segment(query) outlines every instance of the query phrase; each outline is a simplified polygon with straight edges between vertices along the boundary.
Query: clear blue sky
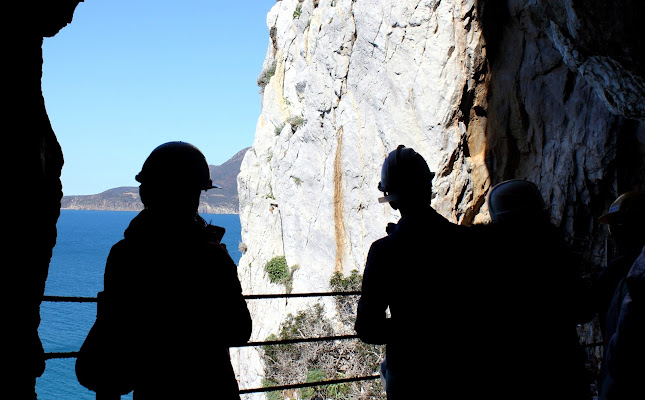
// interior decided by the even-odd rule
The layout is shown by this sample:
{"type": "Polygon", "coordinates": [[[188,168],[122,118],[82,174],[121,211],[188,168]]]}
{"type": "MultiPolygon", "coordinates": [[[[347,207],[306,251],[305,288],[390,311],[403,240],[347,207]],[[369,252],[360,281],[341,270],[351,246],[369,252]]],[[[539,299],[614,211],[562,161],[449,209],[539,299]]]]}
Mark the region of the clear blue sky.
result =
{"type": "Polygon", "coordinates": [[[276,0],[227,1],[201,0],[87,0],[77,6],[73,22],[52,38],[45,38],[43,48],[43,92],[48,113],[65,158],[62,177],[64,195],[98,193],[114,187],[139,185],[134,178],[148,154],[159,144],[173,140],[183,140],[194,144],[202,150],[210,164],[220,165],[241,149],[252,145],[262,97],[255,81],[261,72],[269,40],[266,15],[276,0]]]}

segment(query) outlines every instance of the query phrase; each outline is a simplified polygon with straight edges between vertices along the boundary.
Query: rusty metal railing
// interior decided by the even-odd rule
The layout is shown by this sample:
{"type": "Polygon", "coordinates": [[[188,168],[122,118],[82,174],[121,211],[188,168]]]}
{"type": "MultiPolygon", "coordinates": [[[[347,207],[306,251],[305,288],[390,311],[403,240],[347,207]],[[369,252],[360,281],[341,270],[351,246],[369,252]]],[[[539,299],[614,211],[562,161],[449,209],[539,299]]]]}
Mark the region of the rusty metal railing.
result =
{"type": "MultiPolygon", "coordinates": [[[[364,376],[329,380],[263,387],[259,388],[242,389],[238,392],[241,394],[246,394],[277,391],[338,384],[380,379],[380,375],[371,375],[369,376],[364,376]]],[[[332,336],[262,341],[252,341],[236,347],[253,347],[277,345],[300,343],[322,342],[340,340],[347,340],[358,339],[358,335],[340,335],[332,336]]],[[[242,296],[247,300],[287,298],[327,297],[346,296],[355,296],[360,295],[360,291],[344,291],[342,292],[321,292],[303,293],[271,294],[247,295],[242,296]]],[[[60,296],[46,295],[41,300],[49,302],[97,303],[97,297],[60,296]]],[[[69,352],[49,352],[45,353],[45,360],[52,359],[75,358],[78,356],[78,351],[73,351],[69,352]]],[[[112,397],[109,400],[117,399],[121,397],[112,397]]],[[[103,397],[100,398],[107,400],[103,397]]]]}

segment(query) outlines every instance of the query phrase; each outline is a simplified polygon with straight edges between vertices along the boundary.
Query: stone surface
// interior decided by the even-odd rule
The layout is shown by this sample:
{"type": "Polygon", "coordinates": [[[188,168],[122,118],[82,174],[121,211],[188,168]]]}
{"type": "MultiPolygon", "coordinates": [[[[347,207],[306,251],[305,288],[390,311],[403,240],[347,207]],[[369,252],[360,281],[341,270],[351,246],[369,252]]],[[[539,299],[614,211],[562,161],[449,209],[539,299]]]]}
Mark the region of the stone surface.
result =
{"type": "MultiPolygon", "coordinates": [[[[644,132],[642,54],[621,17],[643,6],[626,0],[617,5],[595,2],[605,14],[589,10],[576,2],[515,0],[505,2],[425,0],[418,1],[284,0],[277,2],[266,18],[270,34],[264,67],[271,79],[264,80],[262,112],[258,120],[254,144],[246,155],[238,178],[243,245],[247,249],[240,262],[240,275],[246,293],[280,293],[286,288],[269,282],[263,267],[271,257],[285,255],[289,266],[298,265],[293,275],[293,292],[326,291],[333,271],[361,270],[371,242],[384,235],[386,223],[397,220],[397,214],[377,200],[381,164],[388,153],[401,143],[420,152],[435,173],[433,207],[452,221],[464,224],[488,221],[486,194],[489,186],[509,178],[529,179],[540,186],[553,218],[592,265],[603,264],[605,231],[594,221],[620,193],[643,184],[644,132]],[[627,37],[624,48],[617,51],[614,44],[627,37]],[[614,26],[615,36],[607,35],[607,28],[614,26]],[[597,25],[593,20],[604,17],[608,19],[597,25]]],[[[285,315],[301,306],[297,301],[250,301],[250,308],[261,324],[256,324],[254,339],[261,340],[275,331],[285,315]]],[[[252,374],[262,372],[257,357],[244,372],[249,387],[260,383],[252,374]]]]}

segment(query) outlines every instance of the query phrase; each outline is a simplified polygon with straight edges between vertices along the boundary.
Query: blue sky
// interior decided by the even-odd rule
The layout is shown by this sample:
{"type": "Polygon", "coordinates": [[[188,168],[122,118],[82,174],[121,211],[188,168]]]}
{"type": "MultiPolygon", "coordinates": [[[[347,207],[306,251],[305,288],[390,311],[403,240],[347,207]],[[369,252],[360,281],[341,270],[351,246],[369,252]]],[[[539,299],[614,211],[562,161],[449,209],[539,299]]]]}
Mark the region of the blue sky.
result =
{"type": "Polygon", "coordinates": [[[261,111],[261,96],[256,83],[270,41],[265,16],[276,0],[226,1],[200,0],[87,0],[77,6],[73,22],[52,38],[45,38],[43,46],[43,92],[48,113],[65,158],[62,177],[64,195],[98,193],[114,187],[138,185],[134,178],[148,154],[159,144],[173,140],[183,140],[194,144],[202,150],[210,164],[220,165],[241,149],[252,145],[256,123],[261,111]]]}

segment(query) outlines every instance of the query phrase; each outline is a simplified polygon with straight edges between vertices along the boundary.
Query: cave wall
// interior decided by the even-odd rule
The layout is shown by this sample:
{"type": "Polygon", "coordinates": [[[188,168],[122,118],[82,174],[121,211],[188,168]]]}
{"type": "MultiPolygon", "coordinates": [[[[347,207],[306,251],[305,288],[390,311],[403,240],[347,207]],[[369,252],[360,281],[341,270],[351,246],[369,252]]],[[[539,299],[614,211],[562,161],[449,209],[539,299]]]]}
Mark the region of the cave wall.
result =
{"type": "Polygon", "coordinates": [[[530,1],[482,2],[478,4],[487,43],[490,83],[487,101],[486,162],[492,184],[512,178],[528,179],[538,184],[550,209],[553,222],[560,226],[591,263],[602,264],[605,258],[606,229],[596,223],[596,218],[603,213],[617,196],[627,191],[645,188],[645,137],[643,133],[645,94],[643,82],[642,41],[637,34],[634,16],[643,11],[643,3],[626,1],[618,2],[530,1]]]}
{"type": "Polygon", "coordinates": [[[56,223],[59,215],[62,190],[60,175],[63,163],[62,151],[50,124],[41,90],[43,38],[53,36],[71,20],[78,1],[35,1],[4,4],[5,19],[2,24],[5,35],[3,50],[5,52],[3,93],[6,99],[3,106],[5,119],[4,144],[5,153],[2,159],[3,183],[3,227],[6,233],[2,241],[4,260],[2,264],[2,319],[5,368],[3,372],[3,397],[19,399],[35,398],[35,380],[45,369],[44,355],[38,332],[41,299],[44,292],[49,263],[56,240],[56,223]]]}

